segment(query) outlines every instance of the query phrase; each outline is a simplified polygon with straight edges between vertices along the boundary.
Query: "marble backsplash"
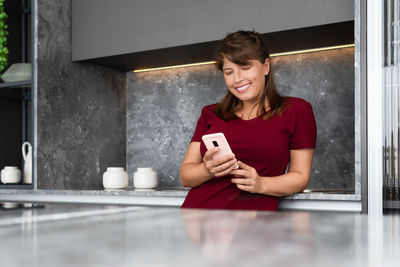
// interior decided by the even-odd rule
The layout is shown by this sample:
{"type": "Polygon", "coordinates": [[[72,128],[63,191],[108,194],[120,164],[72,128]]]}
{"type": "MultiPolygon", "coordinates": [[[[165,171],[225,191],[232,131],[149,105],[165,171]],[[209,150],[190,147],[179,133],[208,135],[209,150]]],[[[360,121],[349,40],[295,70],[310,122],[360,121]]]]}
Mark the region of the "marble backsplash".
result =
{"type": "Polygon", "coordinates": [[[38,0],[38,44],[37,127],[37,189],[102,189],[102,175],[107,166],[125,166],[126,144],[126,122],[125,118],[126,110],[126,74],[110,69],[90,64],[71,62],[71,1],[38,0]]]}
{"type": "MultiPolygon", "coordinates": [[[[195,128],[196,123],[203,106],[216,102],[226,93],[222,74],[211,65],[138,73],[127,73],[127,166],[128,172],[131,178],[137,167],[154,167],[159,175],[161,187],[179,187],[179,168],[195,128]]],[[[272,58],[273,69],[278,88],[282,94],[304,98],[312,104],[317,122],[318,136],[309,189],[326,189],[355,190],[355,153],[354,49],[350,48],[333,50],[277,57],[272,58]]]]}

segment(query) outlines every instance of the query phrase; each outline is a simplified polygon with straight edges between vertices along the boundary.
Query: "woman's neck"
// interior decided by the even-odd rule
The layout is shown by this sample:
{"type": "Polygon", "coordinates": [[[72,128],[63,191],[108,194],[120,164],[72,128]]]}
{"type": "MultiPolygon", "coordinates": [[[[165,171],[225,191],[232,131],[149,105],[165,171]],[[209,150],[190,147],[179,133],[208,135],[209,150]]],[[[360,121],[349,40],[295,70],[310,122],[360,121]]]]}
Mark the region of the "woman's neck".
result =
{"type": "MultiPolygon", "coordinates": [[[[241,105],[240,109],[239,109],[235,112],[238,117],[245,120],[250,120],[255,118],[261,115],[262,114],[260,111],[260,103],[254,103],[242,102],[241,105]]],[[[269,102],[266,98],[265,105],[265,111],[268,111],[270,107],[269,106],[269,102]]]]}

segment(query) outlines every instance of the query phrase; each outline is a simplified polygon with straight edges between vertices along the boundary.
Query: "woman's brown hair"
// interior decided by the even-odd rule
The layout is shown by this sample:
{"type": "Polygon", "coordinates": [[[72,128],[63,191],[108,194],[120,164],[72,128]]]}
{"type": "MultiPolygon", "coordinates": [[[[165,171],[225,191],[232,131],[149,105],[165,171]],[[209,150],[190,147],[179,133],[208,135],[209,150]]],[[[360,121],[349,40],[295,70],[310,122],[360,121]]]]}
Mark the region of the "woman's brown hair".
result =
{"type": "MultiPolygon", "coordinates": [[[[270,58],[270,50],[268,46],[258,33],[254,31],[238,31],[229,34],[220,42],[216,48],[215,53],[216,65],[218,69],[222,71],[224,59],[225,58],[238,65],[247,65],[249,60],[253,59],[258,60],[263,64],[267,58],[270,58]]],[[[263,118],[265,120],[277,114],[281,115],[285,108],[286,97],[280,95],[277,90],[273,78],[271,62],[269,73],[266,77],[265,88],[259,103],[259,108],[258,112],[259,116],[264,115],[263,118]],[[269,112],[266,111],[265,102],[268,98],[270,108],[269,112]]],[[[241,107],[241,101],[228,90],[227,94],[224,97],[218,104],[215,112],[217,116],[225,120],[236,119],[239,117],[234,113],[241,107]]]]}

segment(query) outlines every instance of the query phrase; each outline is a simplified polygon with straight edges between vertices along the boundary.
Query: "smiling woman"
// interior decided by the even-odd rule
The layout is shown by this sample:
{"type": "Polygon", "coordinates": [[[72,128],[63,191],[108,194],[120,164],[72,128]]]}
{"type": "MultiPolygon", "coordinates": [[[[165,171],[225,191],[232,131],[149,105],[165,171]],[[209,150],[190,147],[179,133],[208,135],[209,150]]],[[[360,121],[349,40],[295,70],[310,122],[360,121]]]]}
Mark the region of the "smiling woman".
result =
{"type": "Polygon", "coordinates": [[[269,49],[258,33],[251,31],[240,31],[227,35],[216,49],[216,66],[222,71],[227,89],[227,94],[219,103],[204,107],[180,170],[181,181],[182,185],[192,187],[182,207],[187,208],[247,209],[266,210],[276,210],[278,206],[278,197],[289,195],[303,191],[308,185],[316,139],[316,125],[311,105],[303,99],[292,97],[283,97],[277,92],[272,75],[269,49]],[[201,139],[202,135],[223,132],[232,148],[233,154],[213,159],[213,154],[217,152],[218,148],[207,149],[201,139]],[[240,169],[234,169],[237,163],[240,169]]]}
{"type": "Polygon", "coordinates": [[[272,74],[269,48],[258,33],[240,31],[229,35],[220,43],[215,52],[217,64],[217,68],[223,72],[226,85],[229,90],[218,106],[217,115],[223,119],[238,118],[237,114],[239,110],[242,110],[241,116],[248,115],[247,119],[261,115],[265,115],[265,119],[271,117],[277,113],[281,114],[284,108],[284,103],[287,99],[278,94],[272,74]],[[247,110],[248,114],[242,113],[247,110]]]}

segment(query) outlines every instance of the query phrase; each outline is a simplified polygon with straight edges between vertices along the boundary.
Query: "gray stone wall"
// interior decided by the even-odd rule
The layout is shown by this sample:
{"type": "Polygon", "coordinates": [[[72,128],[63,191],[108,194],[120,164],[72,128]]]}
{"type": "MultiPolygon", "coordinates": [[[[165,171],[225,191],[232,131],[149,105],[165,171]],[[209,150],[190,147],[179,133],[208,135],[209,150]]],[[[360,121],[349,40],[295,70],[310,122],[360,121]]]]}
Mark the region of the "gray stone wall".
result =
{"type": "Polygon", "coordinates": [[[317,145],[315,152],[309,189],[355,189],[355,126],[354,73],[354,48],[348,48],[343,49],[274,58],[276,82],[279,89],[284,95],[297,96],[305,99],[312,104],[318,128],[317,145]]]}
{"type": "Polygon", "coordinates": [[[113,70],[93,65],[80,63],[71,63],[71,1],[38,0],[38,61],[37,146],[37,188],[42,189],[102,189],[102,175],[107,166],[125,166],[126,144],[126,74],[113,70]]]}
{"type": "MultiPolygon", "coordinates": [[[[127,83],[127,167],[131,178],[137,167],[151,166],[157,170],[160,180],[160,187],[179,187],[179,167],[183,159],[196,125],[201,109],[205,105],[217,102],[225,93],[225,87],[222,74],[212,66],[204,66],[138,73],[129,73],[127,83]]],[[[272,62],[278,87],[282,94],[304,98],[312,104],[317,122],[318,132],[318,138],[309,188],[316,189],[327,189],[354,190],[354,48],[349,48],[336,50],[278,57],[273,58],[272,62]]]]}

